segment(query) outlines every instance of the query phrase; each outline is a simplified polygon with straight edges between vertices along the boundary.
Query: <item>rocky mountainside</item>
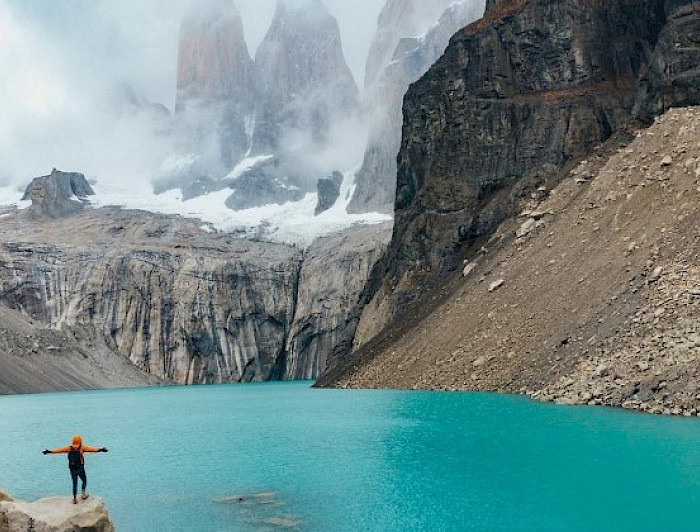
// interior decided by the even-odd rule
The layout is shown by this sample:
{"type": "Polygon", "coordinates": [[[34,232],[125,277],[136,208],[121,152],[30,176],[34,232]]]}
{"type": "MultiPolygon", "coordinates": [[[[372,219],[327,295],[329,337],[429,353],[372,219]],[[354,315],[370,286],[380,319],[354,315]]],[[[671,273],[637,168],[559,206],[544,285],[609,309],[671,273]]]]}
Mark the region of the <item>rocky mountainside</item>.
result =
{"type": "MultiPolygon", "coordinates": [[[[583,1],[491,1],[485,17],[456,34],[443,57],[409,90],[404,103],[404,128],[399,163],[394,237],[386,257],[377,267],[365,295],[365,306],[355,343],[365,345],[355,360],[370,360],[372,352],[391,361],[392,371],[413,364],[391,356],[398,333],[430,310],[429,302],[452,290],[446,280],[454,277],[465,264],[490,247],[489,239],[505,220],[518,214],[530,201],[542,199],[561,179],[569,165],[590,156],[602,142],[630,130],[637,118],[643,119],[674,106],[700,102],[700,81],[697,76],[697,37],[700,33],[700,8],[695,1],[617,1],[593,4],[583,1]]],[[[491,356],[487,349],[471,345],[464,356],[455,346],[455,359],[465,366],[478,361],[475,353],[491,356]]],[[[418,368],[433,356],[405,345],[408,355],[418,368]]],[[[481,326],[486,327],[491,317],[480,312],[476,299],[469,310],[482,316],[481,326]]],[[[529,292],[531,299],[514,300],[510,304],[521,307],[541,299],[529,292]]],[[[528,317],[517,315],[508,322],[522,328],[528,317]]],[[[407,386],[430,386],[421,379],[401,381],[407,386]]],[[[378,371],[377,382],[392,383],[387,372],[378,371]]],[[[477,386],[466,378],[458,386],[468,388],[477,386]]],[[[476,338],[483,337],[478,327],[467,332],[476,338]]],[[[514,356],[525,356],[525,364],[533,361],[517,349],[514,356]]],[[[537,225],[543,215],[539,214],[529,225],[537,225]]],[[[571,285],[561,283],[560,290],[568,290],[571,285]]],[[[567,298],[564,291],[551,297],[567,298]]],[[[499,279],[492,279],[497,291],[499,279]]],[[[545,307],[554,304],[545,298],[545,307]]]]}
{"type": "Polygon", "coordinates": [[[383,72],[392,61],[396,47],[402,39],[417,38],[425,32],[454,0],[438,0],[431,2],[418,2],[414,0],[387,0],[379,15],[377,23],[377,30],[370,48],[365,68],[365,90],[371,90],[383,72]]]}
{"type": "Polygon", "coordinates": [[[375,211],[392,213],[396,186],[396,158],[401,141],[402,108],[403,98],[410,84],[419,79],[444,52],[452,35],[483,14],[480,2],[465,1],[461,2],[447,1],[424,3],[389,0],[380,14],[377,33],[371,47],[366,69],[366,104],[370,135],[362,166],[356,176],[357,187],[348,211],[356,213],[375,211]]]}
{"type": "MultiPolygon", "coordinates": [[[[390,228],[383,226],[362,228],[322,240],[305,252],[290,246],[247,241],[228,234],[209,232],[196,220],[107,208],[86,210],[59,220],[37,219],[23,211],[5,214],[0,229],[0,303],[49,328],[48,335],[71,329],[85,331],[91,340],[128,359],[149,375],[184,384],[314,377],[324,368],[324,362],[353,331],[359,315],[358,299],[373,265],[388,243],[390,228]]],[[[18,355],[32,354],[17,346],[18,355]]]]}
{"type": "Polygon", "coordinates": [[[425,304],[431,308],[423,317],[408,320],[374,343],[334,375],[339,386],[498,390],[566,403],[608,404],[657,413],[700,415],[700,268],[700,234],[700,107],[671,110],[647,130],[637,131],[631,144],[626,136],[615,136],[579,164],[571,167],[559,185],[538,199],[528,198],[520,215],[504,223],[479,252],[470,257],[457,277],[425,304]]]}
{"type": "Polygon", "coordinates": [[[208,0],[194,5],[182,23],[178,67],[178,112],[173,135],[177,150],[163,163],[156,187],[158,193],[179,187],[186,199],[229,188],[233,191],[226,205],[229,209],[242,210],[269,204],[296,201],[315,190],[318,179],[343,168],[329,167],[318,154],[329,148],[335,129],[356,119],[359,108],[359,92],[344,56],[338,24],[321,0],[279,0],[270,27],[253,60],[248,53],[240,14],[230,0],[208,0]]]}
{"type": "Polygon", "coordinates": [[[29,531],[44,532],[113,532],[115,529],[103,502],[98,498],[93,497],[75,506],[70,498],[49,498],[30,503],[14,499],[0,488],[0,532],[25,532],[29,531]]]}

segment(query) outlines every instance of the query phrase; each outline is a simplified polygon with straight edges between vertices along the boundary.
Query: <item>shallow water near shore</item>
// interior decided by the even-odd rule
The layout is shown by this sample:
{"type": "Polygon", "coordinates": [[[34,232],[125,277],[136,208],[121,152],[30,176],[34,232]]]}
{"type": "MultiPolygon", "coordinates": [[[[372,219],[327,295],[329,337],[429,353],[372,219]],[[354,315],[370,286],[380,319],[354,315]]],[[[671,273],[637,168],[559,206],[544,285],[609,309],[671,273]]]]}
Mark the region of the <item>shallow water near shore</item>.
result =
{"type": "Polygon", "coordinates": [[[70,482],[65,456],[41,456],[42,449],[67,445],[73,432],[82,434],[86,444],[109,447],[109,454],[87,455],[88,491],[104,498],[119,531],[166,530],[605,530],[692,529],[700,520],[700,420],[643,415],[606,408],[560,406],[534,403],[522,397],[466,393],[312,390],[309,382],[201,387],[164,388],[0,397],[0,485],[24,500],[70,492],[70,482]]]}

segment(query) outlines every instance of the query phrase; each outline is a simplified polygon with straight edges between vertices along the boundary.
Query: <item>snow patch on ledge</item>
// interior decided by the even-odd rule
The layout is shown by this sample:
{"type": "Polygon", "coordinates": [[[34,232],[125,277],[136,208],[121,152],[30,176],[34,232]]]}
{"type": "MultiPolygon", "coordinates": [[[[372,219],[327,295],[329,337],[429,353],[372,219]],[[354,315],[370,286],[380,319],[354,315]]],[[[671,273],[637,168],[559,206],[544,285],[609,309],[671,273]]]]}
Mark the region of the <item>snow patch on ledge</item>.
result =
{"type": "MultiPolygon", "coordinates": [[[[339,199],[333,207],[317,216],[313,216],[318,199],[317,193],[309,193],[302,200],[278,205],[272,204],[240,211],[234,211],[225,206],[225,201],[234,191],[226,189],[184,201],[180,190],[172,190],[158,195],[153,192],[152,185],[147,182],[140,185],[117,183],[90,179],[96,195],[88,197],[86,201],[96,208],[112,206],[200,219],[206,226],[220,231],[237,233],[244,237],[308,247],[317,237],[332,234],[354,225],[383,223],[392,220],[391,216],[379,213],[349,214],[345,212],[354,191],[353,172],[344,179],[339,199]]],[[[24,192],[15,186],[0,187],[0,205],[13,205],[22,210],[31,205],[31,201],[21,201],[24,192]]],[[[247,160],[246,166],[251,167],[265,158],[252,159],[247,160]]],[[[242,167],[234,169],[232,176],[238,171],[242,173],[246,170],[242,167]]]]}

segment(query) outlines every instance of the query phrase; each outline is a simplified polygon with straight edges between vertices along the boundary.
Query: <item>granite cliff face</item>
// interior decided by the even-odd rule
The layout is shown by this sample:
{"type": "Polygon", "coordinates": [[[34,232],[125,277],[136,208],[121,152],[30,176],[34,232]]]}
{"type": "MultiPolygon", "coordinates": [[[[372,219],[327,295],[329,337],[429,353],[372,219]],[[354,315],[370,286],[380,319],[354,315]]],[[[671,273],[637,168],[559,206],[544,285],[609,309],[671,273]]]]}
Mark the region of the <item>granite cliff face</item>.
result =
{"type": "Polygon", "coordinates": [[[338,23],[320,0],[279,0],[270,28],[252,60],[247,50],[241,17],[231,0],[209,0],[194,5],[182,24],[179,55],[177,119],[173,137],[177,148],[162,165],[156,187],[158,192],[178,187],[189,198],[229,188],[235,191],[226,205],[235,211],[277,202],[296,201],[307,192],[313,192],[319,178],[339,169],[318,154],[336,147],[338,130],[356,120],[359,109],[359,92],[343,54],[338,23]],[[248,170],[238,170],[244,157],[267,157],[265,163],[248,170]]]}
{"type": "Polygon", "coordinates": [[[493,4],[485,17],[458,33],[440,60],[408,92],[405,99],[403,140],[399,156],[395,230],[391,247],[369,290],[368,304],[358,340],[363,343],[448,274],[456,270],[470,247],[482,237],[488,237],[503,220],[519,211],[520,199],[533,193],[570,160],[586,155],[598,144],[631,122],[636,93],[636,82],[649,63],[665,20],[662,2],[636,1],[599,3],[540,0],[529,2],[512,1],[493,4]]]}
{"type": "Polygon", "coordinates": [[[414,0],[388,0],[379,15],[377,23],[377,30],[370,48],[365,69],[365,89],[368,90],[372,88],[392,60],[397,46],[402,39],[409,38],[417,38],[423,33],[437,20],[440,15],[455,0],[438,0],[431,2],[418,2],[414,0]]]}
{"type": "Polygon", "coordinates": [[[253,114],[254,94],[254,63],[249,54],[244,34],[242,19],[233,2],[224,0],[207,0],[193,5],[181,24],[178,61],[177,96],[176,108],[178,125],[175,132],[175,139],[183,153],[195,153],[199,158],[196,165],[186,168],[185,175],[168,175],[168,179],[184,184],[203,175],[214,175],[218,177],[236,164],[250,148],[252,133],[250,129],[253,114]]]}
{"type": "Polygon", "coordinates": [[[403,98],[410,84],[419,79],[444,52],[452,35],[482,14],[483,4],[471,1],[457,2],[431,2],[427,5],[411,2],[389,0],[380,15],[377,32],[370,51],[366,69],[367,114],[370,121],[370,135],[362,166],[356,176],[357,187],[348,210],[355,213],[374,211],[392,213],[396,186],[396,158],[401,142],[402,106],[403,98]]]}
{"type": "MultiPolygon", "coordinates": [[[[181,384],[197,384],[315,377],[323,368],[327,354],[339,350],[337,344],[348,341],[336,328],[357,321],[359,296],[371,268],[389,239],[388,228],[366,228],[363,233],[371,243],[362,243],[341,234],[310,247],[308,264],[302,251],[290,246],[247,241],[233,236],[203,231],[200,221],[116,209],[89,210],[58,220],[38,220],[23,212],[6,215],[0,228],[0,303],[53,331],[80,330],[93,343],[119,355],[150,375],[181,384]],[[314,258],[332,248],[334,263],[326,255],[323,267],[314,265],[314,258]],[[319,312],[318,301],[338,299],[341,303],[319,312]],[[325,279],[331,271],[339,273],[323,283],[310,271],[325,279]]],[[[341,331],[352,334],[351,326],[341,331]]]]}
{"type": "Polygon", "coordinates": [[[255,55],[257,100],[252,154],[282,153],[287,144],[299,144],[299,137],[310,139],[314,143],[323,145],[334,119],[342,118],[356,111],[358,107],[358,90],[343,54],[338,24],[320,0],[305,0],[301,2],[279,0],[271,26],[255,55]]]}

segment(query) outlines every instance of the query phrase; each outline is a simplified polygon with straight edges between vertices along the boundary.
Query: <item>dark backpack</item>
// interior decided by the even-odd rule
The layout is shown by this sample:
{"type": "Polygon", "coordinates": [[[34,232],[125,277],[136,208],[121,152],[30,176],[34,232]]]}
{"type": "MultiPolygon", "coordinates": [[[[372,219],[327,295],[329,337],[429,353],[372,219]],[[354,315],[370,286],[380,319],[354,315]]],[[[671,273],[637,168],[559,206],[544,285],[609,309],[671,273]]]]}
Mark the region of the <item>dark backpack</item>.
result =
{"type": "Polygon", "coordinates": [[[68,453],[68,461],[70,469],[78,469],[82,465],[81,460],[81,447],[76,448],[72,447],[68,453]]]}

